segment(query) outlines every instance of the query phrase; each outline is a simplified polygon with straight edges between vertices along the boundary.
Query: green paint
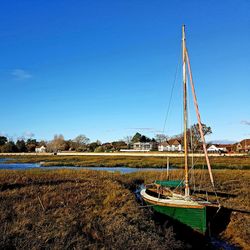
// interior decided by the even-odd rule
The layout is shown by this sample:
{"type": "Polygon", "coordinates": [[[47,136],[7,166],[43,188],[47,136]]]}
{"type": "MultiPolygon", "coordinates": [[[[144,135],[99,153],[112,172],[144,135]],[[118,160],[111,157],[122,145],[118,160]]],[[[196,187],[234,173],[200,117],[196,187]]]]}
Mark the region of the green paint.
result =
{"type": "Polygon", "coordinates": [[[158,180],[154,182],[156,183],[154,184],[156,184],[166,187],[183,187],[184,185],[183,181],[181,180],[173,180],[167,181],[169,180],[164,180],[160,181],[162,180],[158,180]]]}
{"type": "Polygon", "coordinates": [[[202,208],[191,208],[171,207],[155,205],[153,207],[155,211],[166,215],[190,227],[195,230],[200,232],[205,235],[206,229],[206,207],[202,208]]]}

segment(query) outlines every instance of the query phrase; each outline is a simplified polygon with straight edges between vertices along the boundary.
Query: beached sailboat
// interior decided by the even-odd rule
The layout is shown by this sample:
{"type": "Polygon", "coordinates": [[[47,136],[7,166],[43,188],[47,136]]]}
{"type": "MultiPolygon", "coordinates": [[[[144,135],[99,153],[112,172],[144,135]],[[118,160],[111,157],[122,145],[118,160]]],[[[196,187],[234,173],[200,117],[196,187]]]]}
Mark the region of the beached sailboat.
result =
{"type": "Polygon", "coordinates": [[[156,211],[170,217],[200,233],[205,234],[208,226],[207,219],[208,209],[211,208],[219,209],[220,207],[218,202],[213,203],[205,199],[198,198],[190,194],[189,166],[188,165],[188,150],[187,105],[187,72],[188,74],[193,96],[196,113],[198,122],[199,130],[208,169],[211,183],[214,190],[214,181],[209,160],[204,136],[200,116],[192,75],[188,52],[186,47],[185,28],[183,24],[182,29],[182,53],[183,87],[184,95],[183,93],[184,121],[184,156],[185,166],[184,170],[185,176],[185,180],[158,180],[153,183],[148,185],[143,189],[141,191],[141,195],[144,201],[156,211]],[[175,191],[182,186],[184,190],[184,193],[175,191]]]}

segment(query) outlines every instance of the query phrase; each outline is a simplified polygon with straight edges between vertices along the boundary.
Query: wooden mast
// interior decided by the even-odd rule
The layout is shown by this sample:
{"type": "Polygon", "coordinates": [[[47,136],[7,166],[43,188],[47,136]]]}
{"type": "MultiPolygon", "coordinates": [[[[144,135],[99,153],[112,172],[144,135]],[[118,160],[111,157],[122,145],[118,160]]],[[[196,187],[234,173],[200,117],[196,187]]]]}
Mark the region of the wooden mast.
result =
{"type": "Polygon", "coordinates": [[[189,187],[188,168],[188,149],[187,130],[187,93],[186,74],[186,57],[185,30],[185,25],[183,25],[182,28],[182,49],[183,67],[183,102],[184,108],[183,106],[184,112],[184,149],[185,167],[185,196],[188,197],[189,197],[189,187]]]}
{"type": "Polygon", "coordinates": [[[189,58],[187,48],[186,51],[186,57],[188,69],[190,82],[193,96],[196,113],[198,122],[199,130],[202,142],[203,148],[203,149],[205,156],[209,173],[211,182],[213,187],[214,187],[214,181],[212,173],[212,171],[210,163],[208,156],[206,145],[205,138],[202,128],[202,124],[201,120],[200,115],[197,98],[196,96],[193,79],[191,67],[189,58]]]}

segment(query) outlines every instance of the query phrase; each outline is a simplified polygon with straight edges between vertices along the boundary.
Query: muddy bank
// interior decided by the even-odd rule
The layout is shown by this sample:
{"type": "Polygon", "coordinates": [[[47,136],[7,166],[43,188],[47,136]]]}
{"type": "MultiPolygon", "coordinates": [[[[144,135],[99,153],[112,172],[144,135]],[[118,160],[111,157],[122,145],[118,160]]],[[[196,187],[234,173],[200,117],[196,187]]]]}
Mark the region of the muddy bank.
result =
{"type": "MultiPolygon", "coordinates": [[[[139,249],[180,249],[194,248],[196,245],[179,236],[183,234],[172,223],[161,223],[149,210],[142,207],[133,194],[138,184],[162,177],[162,173],[150,172],[145,172],[122,175],[118,173],[112,173],[82,170],[77,171],[69,170],[59,170],[45,171],[38,169],[29,171],[0,171],[0,229],[2,233],[0,237],[0,248],[24,248],[69,248],[110,249],[110,247],[114,249],[134,248],[139,249]]],[[[247,200],[249,175],[247,171],[219,171],[215,173],[218,189],[224,192],[229,192],[236,195],[222,198],[222,204],[229,209],[247,209],[249,205],[247,200]]],[[[249,215],[232,210],[226,229],[225,227],[217,236],[233,245],[246,249],[249,244],[249,215]]],[[[180,171],[173,171],[172,177],[180,175],[180,171]]],[[[197,171],[197,177],[203,173],[197,171]]]]}

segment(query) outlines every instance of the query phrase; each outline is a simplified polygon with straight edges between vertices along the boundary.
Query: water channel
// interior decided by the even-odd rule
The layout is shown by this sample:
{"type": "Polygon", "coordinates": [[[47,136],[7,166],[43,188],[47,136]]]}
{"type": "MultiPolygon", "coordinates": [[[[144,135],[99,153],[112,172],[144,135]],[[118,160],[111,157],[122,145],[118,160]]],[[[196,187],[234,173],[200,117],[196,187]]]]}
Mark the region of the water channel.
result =
{"type": "Polygon", "coordinates": [[[89,170],[106,171],[111,172],[119,172],[123,174],[127,174],[136,172],[149,171],[166,171],[166,169],[158,168],[141,168],[121,167],[84,167],[64,166],[57,166],[45,167],[41,165],[38,163],[6,163],[6,159],[0,159],[0,170],[22,170],[41,169],[45,170],[62,169],[67,169],[80,170],[84,169],[89,170]]]}

